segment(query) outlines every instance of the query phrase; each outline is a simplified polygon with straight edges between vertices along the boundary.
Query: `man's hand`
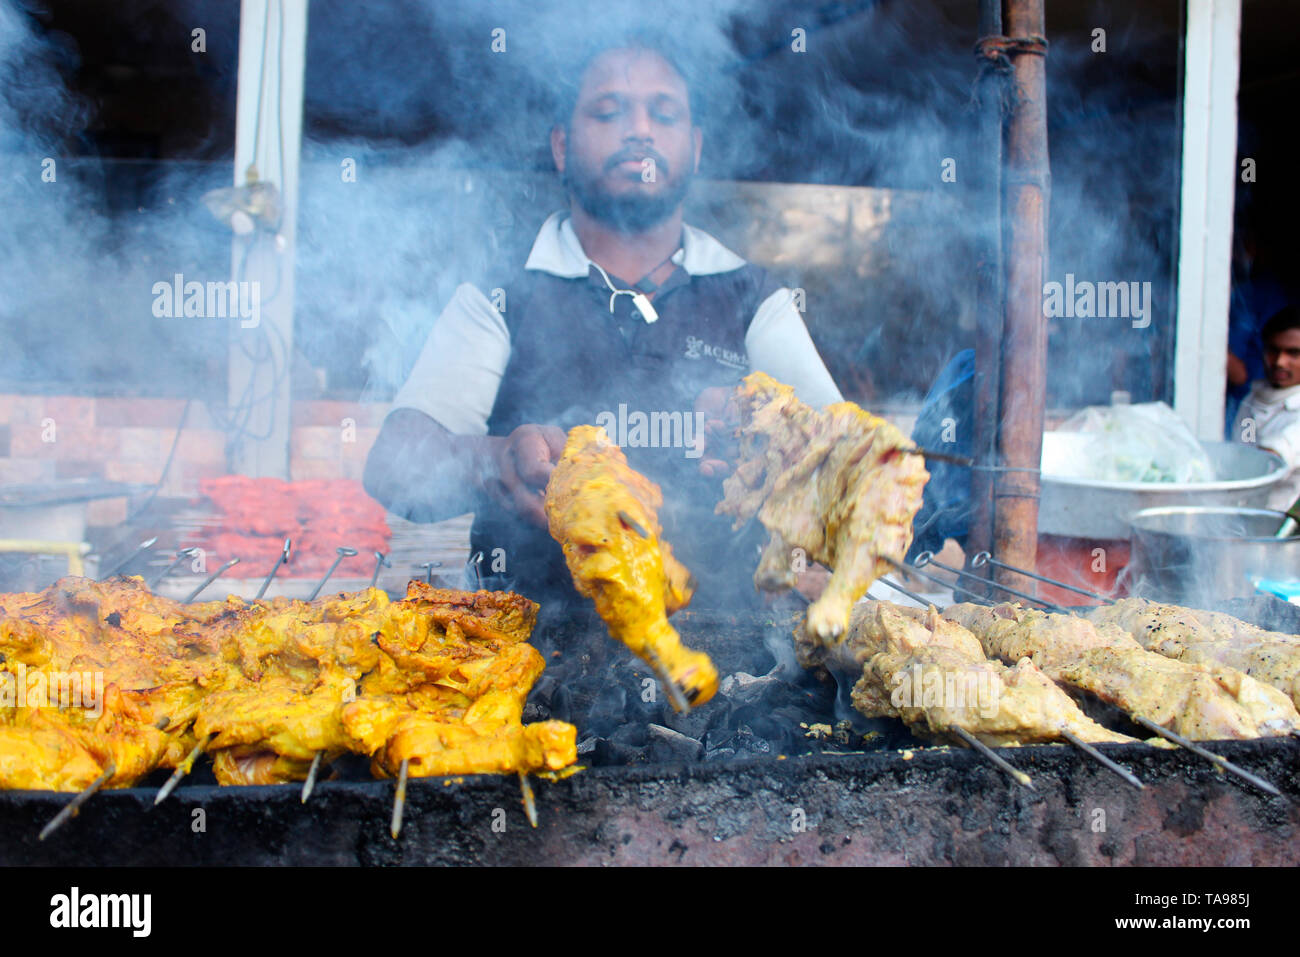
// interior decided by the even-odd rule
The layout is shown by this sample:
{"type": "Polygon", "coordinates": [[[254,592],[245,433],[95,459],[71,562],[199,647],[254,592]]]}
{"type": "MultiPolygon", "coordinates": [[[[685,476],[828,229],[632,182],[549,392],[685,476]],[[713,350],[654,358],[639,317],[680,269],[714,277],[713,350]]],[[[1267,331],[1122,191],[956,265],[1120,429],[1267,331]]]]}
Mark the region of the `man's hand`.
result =
{"type": "Polygon", "coordinates": [[[739,415],[735,400],[735,390],[727,387],[712,387],[702,391],[695,401],[694,412],[697,440],[701,450],[699,469],[702,474],[708,477],[722,479],[732,471],[738,454],[738,445],[735,434],[739,424],[739,415]]]}
{"type": "Polygon", "coordinates": [[[1239,387],[1248,383],[1249,379],[1249,372],[1244,361],[1229,351],[1227,358],[1227,377],[1229,384],[1233,387],[1239,387]]]}
{"type": "Polygon", "coordinates": [[[493,441],[491,447],[496,474],[487,481],[487,490],[498,505],[513,511],[533,524],[544,527],[547,523],[543,505],[545,487],[567,441],[564,431],[557,427],[526,424],[518,427],[507,437],[493,441]]]}

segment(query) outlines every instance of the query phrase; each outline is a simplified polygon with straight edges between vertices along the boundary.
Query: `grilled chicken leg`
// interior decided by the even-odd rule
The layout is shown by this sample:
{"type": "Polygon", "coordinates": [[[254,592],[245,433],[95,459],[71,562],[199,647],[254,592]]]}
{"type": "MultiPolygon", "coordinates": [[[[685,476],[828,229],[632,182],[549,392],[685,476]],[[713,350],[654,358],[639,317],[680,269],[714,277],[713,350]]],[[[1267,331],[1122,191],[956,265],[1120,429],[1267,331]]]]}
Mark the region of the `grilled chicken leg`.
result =
{"type": "Polygon", "coordinates": [[[550,478],[544,503],[551,535],[560,543],[578,592],[593,599],[597,610],[613,636],[648,663],[693,706],[709,701],[717,689],[717,672],[708,656],[685,647],[667,617],[688,602],[695,586],[688,571],[675,559],[667,542],[662,541],[657,511],[663,500],[659,487],[629,467],[624,454],[600,427],[579,426],[570,431],[564,452],[550,478]]]}
{"type": "Polygon", "coordinates": [[[912,445],[896,427],[849,402],[835,403],[819,413],[797,399],[792,388],[756,372],[746,378],[737,395],[740,418],[740,464],[724,484],[724,497],[716,511],[735,516],[737,529],[756,515],[771,536],[754,576],[755,587],[767,590],[791,588],[804,561],[818,561],[833,570],[827,588],[808,610],[807,627],[811,636],[825,643],[838,639],[848,628],[851,608],[877,578],[890,569],[889,560],[902,561],[912,540],[912,525],[928,475],[921,457],[909,451],[912,445]]]}

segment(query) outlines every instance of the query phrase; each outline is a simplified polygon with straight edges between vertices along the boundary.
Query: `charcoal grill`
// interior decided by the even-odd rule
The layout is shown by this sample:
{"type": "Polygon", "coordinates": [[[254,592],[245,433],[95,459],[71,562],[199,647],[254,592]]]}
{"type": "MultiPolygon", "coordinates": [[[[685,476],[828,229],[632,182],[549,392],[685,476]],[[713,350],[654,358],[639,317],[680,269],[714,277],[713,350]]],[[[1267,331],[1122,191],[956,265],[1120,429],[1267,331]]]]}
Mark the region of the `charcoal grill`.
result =
{"type": "MultiPolygon", "coordinates": [[[[763,753],[742,746],[717,748],[697,761],[663,761],[654,740],[637,749],[624,737],[595,735],[577,713],[582,763],[636,760],[632,765],[593,766],[559,782],[534,779],[540,826],[529,827],[514,777],[410,779],[401,837],[388,836],[395,782],[366,780],[364,762],[343,769],[346,780],[322,780],[304,806],[300,786],[220,788],[196,775],[155,808],[156,785],[96,794],[77,817],[43,843],[36,834],[68,802],[68,794],[0,791],[0,823],[7,836],[0,858],[1,865],[230,864],[1004,864],[1271,865],[1300,863],[1300,740],[1276,739],[1214,743],[1213,749],[1279,787],[1284,797],[1269,797],[1233,780],[1187,752],[1139,745],[1105,745],[1100,750],[1136,773],[1147,786],[1139,792],[1068,746],[1036,746],[1002,751],[1016,767],[1030,773],[1037,791],[1019,788],[971,750],[923,747],[892,722],[870,743],[855,737],[851,746],[806,738],[797,727],[763,753]]],[[[544,610],[535,639],[552,664],[527,717],[597,707],[584,690],[613,679],[631,692],[644,668],[611,641],[593,614],[574,606],[544,610]]],[[[788,621],[776,610],[770,613],[727,614],[684,612],[679,621],[685,640],[711,652],[723,673],[769,664],[764,638],[784,631],[788,621]]],[[[709,721],[742,725],[771,702],[739,705],[722,696],[680,720],[661,711],[658,719],[709,740],[709,721]]],[[[784,694],[824,720],[837,709],[836,689],[805,673],[784,694]]],[[[1272,599],[1232,603],[1224,609],[1269,625],[1274,615],[1300,612],[1272,599]]]]}
{"type": "Polygon", "coordinates": [[[539,828],[527,826],[514,778],[413,779],[408,787],[404,828],[397,842],[388,833],[394,782],[322,782],[306,806],[297,785],[237,788],[182,786],[166,803],[152,808],[154,789],[132,789],[98,794],[77,819],[42,844],[36,833],[66,802],[67,795],[29,792],[0,793],[0,816],[7,838],[0,853],[1,864],[115,865],[621,864],[847,864],[1276,865],[1297,863],[1296,837],[1300,832],[1299,750],[1281,739],[1217,744],[1226,756],[1279,785],[1288,799],[1264,798],[1227,780],[1187,753],[1126,744],[1102,749],[1137,771],[1148,787],[1139,793],[1065,746],[1019,748],[1012,759],[1035,778],[1036,794],[1016,787],[974,754],[964,750],[923,749],[909,760],[894,751],[852,755],[591,769],[556,783],[536,782],[539,828]],[[194,830],[201,808],[206,831],[194,830]]]}

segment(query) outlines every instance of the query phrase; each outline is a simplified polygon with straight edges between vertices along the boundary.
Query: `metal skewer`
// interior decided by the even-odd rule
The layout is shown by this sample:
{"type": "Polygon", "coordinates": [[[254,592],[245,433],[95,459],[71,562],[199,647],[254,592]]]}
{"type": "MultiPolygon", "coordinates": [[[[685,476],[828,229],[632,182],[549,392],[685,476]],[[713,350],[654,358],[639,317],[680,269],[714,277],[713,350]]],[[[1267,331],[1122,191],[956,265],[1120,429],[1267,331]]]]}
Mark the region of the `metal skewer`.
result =
{"type": "Polygon", "coordinates": [[[80,807],[109,781],[116,771],[115,763],[110,762],[101,774],[90,785],[75,796],[41,831],[38,836],[38,841],[43,841],[66,822],[78,814],[80,807]]]}
{"type": "Polygon", "coordinates": [[[998,755],[990,748],[964,729],[951,724],[947,730],[958,736],[971,747],[978,751],[1002,771],[1019,784],[1031,790],[1036,791],[1031,779],[1026,773],[1015,768],[998,755]]]}
{"type": "Polygon", "coordinates": [[[1221,769],[1236,775],[1269,794],[1281,797],[1281,793],[1275,786],[1223,757],[1156,723],[1141,715],[1129,715],[1132,721],[1209,761],[1221,769]]]}
{"type": "Polygon", "coordinates": [[[476,589],[482,589],[482,584],[481,563],[484,557],[481,551],[471,556],[467,563],[467,567],[473,570],[476,589]]]}
{"type": "Polygon", "coordinates": [[[382,567],[392,567],[391,563],[385,555],[379,551],[375,551],[376,564],[369,585],[370,589],[376,587],[377,579],[382,567]]]}
{"type": "Polygon", "coordinates": [[[255,600],[261,599],[265,593],[281,565],[287,562],[290,553],[291,545],[291,539],[286,537],[283,547],[282,552],[275,565],[267,576],[255,597],[255,600]]]}
{"type": "Polygon", "coordinates": [[[521,790],[524,809],[531,826],[537,829],[538,823],[534,794],[526,772],[520,770],[518,774],[521,790]]]}
{"type": "MultiPolygon", "coordinates": [[[[933,603],[928,601],[918,594],[903,586],[884,578],[879,578],[879,582],[901,593],[912,600],[916,602],[923,608],[927,607],[933,603]]],[[[809,603],[805,596],[795,592],[807,605],[809,603]]]]}
{"type": "Polygon", "coordinates": [[[214,581],[227,570],[240,562],[239,558],[235,557],[224,564],[214,572],[197,587],[184,599],[183,603],[188,604],[194,602],[198,595],[203,591],[214,581]]]}
{"type": "Polygon", "coordinates": [[[443,563],[440,561],[432,561],[428,562],[422,563],[419,567],[426,569],[426,583],[432,586],[433,580],[433,572],[434,568],[441,568],[443,563]]]}
{"type": "Polygon", "coordinates": [[[1115,604],[1115,599],[1106,596],[1099,593],[1078,587],[995,560],[988,551],[981,551],[971,558],[970,562],[971,568],[979,568],[987,564],[1067,590],[1111,604],[1115,604]]]}
{"type": "Polygon", "coordinates": [[[161,788],[155,798],[154,807],[162,802],[177,787],[180,782],[192,769],[193,764],[201,754],[205,751],[208,744],[216,733],[211,733],[205,738],[199,741],[185,759],[181,762],[161,788]]]}
{"type": "Polygon", "coordinates": [[[949,453],[944,453],[917,447],[902,450],[911,453],[919,454],[930,460],[943,462],[967,468],[973,467],[974,459],[949,453]]]}
{"type": "MultiPolygon", "coordinates": [[[[920,577],[945,589],[953,589],[955,598],[958,589],[975,603],[990,605],[996,604],[957,585],[954,589],[954,583],[946,582],[913,566],[909,566],[886,557],[884,560],[894,566],[897,570],[920,577]]],[[[882,578],[881,582],[905,593],[914,600],[920,602],[923,607],[935,604],[904,590],[899,586],[882,578]]]]}
{"type": "Polygon", "coordinates": [[[406,794],[408,775],[409,759],[404,758],[401,763],[395,794],[390,830],[391,837],[396,840],[400,834],[406,794]]]}
{"type": "Polygon", "coordinates": [[[649,532],[625,510],[618,510],[617,515],[621,522],[643,539],[651,538],[649,532]]]}
{"type": "MultiPolygon", "coordinates": [[[[956,725],[950,725],[948,730],[957,736],[988,759],[999,769],[1023,786],[1031,790],[1036,790],[1028,775],[1012,766],[975,737],[956,725]]],[[[910,598],[924,608],[933,604],[905,587],[881,577],[878,581],[910,598]]],[[[933,581],[939,581],[931,576],[922,575],[933,581]]]]}
{"type": "Polygon", "coordinates": [[[331,576],[341,561],[346,557],[351,557],[358,554],[357,550],[349,547],[341,546],[336,548],[336,558],[320,581],[306,600],[311,601],[317,597],[326,582],[331,576]]]}
{"type": "Polygon", "coordinates": [[[1094,747],[1068,730],[1063,728],[1061,734],[1063,738],[1085,754],[1097,761],[1120,777],[1132,786],[1140,790],[1145,788],[1144,784],[1132,773],[1107,757],[1094,747]]]}
{"type": "MultiPolygon", "coordinates": [[[[1127,782],[1139,789],[1145,788],[1142,782],[1128,771],[1108,758],[1095,748],[1066,729],[1062,729],[1061,734],[1064,739],[1120,776],[1127,782]]],[[[901,586],[882,578],[882,583],[906,595],[924,606],[928,604],[920,596],[901,586]]],[[[985,604],[992,604],[985,599],[976,596],[978,603],[985,604]]],[[[938,582],[938,579],[919,573],[932,581],[938,582]]]]}
{"type": "Polygon", "coordinates": [[[313,791],[316,781],[318,772],[323,756],[323,752],[317,751],[311,764],[308,775],[304,783],[301,796],[301,803],[305,804],[313,791]]]}
{"type": "Polygon", "coordinates": [[[1278,529],[1275,533],[1274,537],[1278,539],[1285,539],[1294,535],[1300,528],[1300,522],[1298,522],[1296,516],[1300,515],[1300,497],[1286,511],[1286,517],[1278,529]]]}
{"type": "MultiPolygon", "coordinates": [[[[1068,615],[1068,611],[1060,606],[1030,594],[961,569],[938,562],[931,551],[921,552],[914,560],[913,567],[918,568],[930,565],[961,577],[975,580],[990,587],[999,589],[1021,598],[1043,606],[1053,612],[1068,615]]],[[[969,593],[969,589],[962,590],[969,593]]]]}
{"type": "Polygon", "coordinates": [[[176,557],[163,571],[153,578],[145,583],[147,587],[152,590],[177,567],[187,558],[194,554],[198,549],[194,547],[188,547],[178,551],[176,557]]]}
{"type": "Polygon", "coordinates": [[[155,536],[143,542],[142,542],[124,559],[112,568],[110,572],[101,575],[99,579],[101,581],[112,577],[120,572],[124,568],[128,566],[132,561],[142,553],[152,547],[157,541],[159,537],[155,536]]]}
{"type": "Polygon", "coordinates": [[[646,652],[647,660],[653,670],[669,696],[671,704],[676,712],[684,714],[690,710],[690,705],[682,691],[672,679],[668,671],[657,654],[653,649],[647,648],[646,652]]]}

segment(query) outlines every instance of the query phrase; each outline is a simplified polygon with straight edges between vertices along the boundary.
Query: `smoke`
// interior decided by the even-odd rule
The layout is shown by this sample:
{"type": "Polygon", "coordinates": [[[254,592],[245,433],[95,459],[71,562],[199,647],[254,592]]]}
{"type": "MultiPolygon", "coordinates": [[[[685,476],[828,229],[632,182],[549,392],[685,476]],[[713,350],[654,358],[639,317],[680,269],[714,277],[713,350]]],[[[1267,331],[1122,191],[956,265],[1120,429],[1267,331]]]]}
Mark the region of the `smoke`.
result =
{"type": "MultiPolygon", "coordinates": [[[[328,392],[385,402],[403,382],[438,313],[462,281],[488,287],[520,265],[543,218],[566,202],[549,156],[548,133],[592,51],[642,33],[663,39],[689,81],[704,136],[702,167],[686,215],[806,294],[806,322],[844,393],[878,410],[919,400],[948,359],[972,343],[977,249],[991,238],[986,211],[980,208],[972,43],[976,24],[921,3],[867,2],[812,9],[776,5],[615,2],[593,15],[583,2],[408,3],[376,9],[339,0],[315,0],[310,6],[295,285],[295,392],[311,396],[319,386],[300,359],[323,371],[328,392]]],[[[83,131],[107,124],[97,103],[68,91],[79,53],[71,37],[39,32],[24,7],[0,3],[0,60],[7,80],[0,105],[0,139],[10,171],[0,184],[8,216],[0,226],[3,327],[19,349],[0,359],[0,374],[11,382],[41,381],[141,391],[191,389],[222,407],[232,324],[154,316],[152,287],[178,274],[201,281],[230,277],[231,235],[200,204],[205,190],[230,184],[230,130],[213,128],[187,153],[209,161],[139,164],[138,206],[119,199],[125,165],[93,157],[83,131]],[[42,181],[44,158],[57,162],[57,180],[42,181]]],[[[1104,401],[1114,388],[1127,388],[1136,402],[1160,392],[1173,312],[1170,276],[1177,174],[1176,34],[1099,2],[1051,47],[1047,93],[1054,134],[1049,280],[1154,281],[1155,319],[1145,330],[1121,318],[1052,319],[1050,402],[1104,401]],[[1110,27],[1108,52],[1094,53],[1081,26],[1091,19],[1110,27]]],[[[216,24],[213,6],[198,1],[170,8],[171,23],[151,35],[187,40],[191,24],[216,24]]],[[[233,30],[194,68],[221,73],[214,89],[233,89],[233,30]]]]}
{"type": "MultiPolygon", "coordinates": [[[[565,201],[551,165],[546,133],[590,52],[639,32],[666,36],[692,87],[704,133],[703,168],[687,209],[692,219],[742,250],[761,253],[781,279],[808,292],[808,323],[845,392],[878,406],[919,399],[946,360],[971,342],[976,249],[988,230],[975,198],[972,21],[957,22],[922,4],[860,3],[821,9],[756,8],[740,3],[605,4],[597,18],[581,3],[403,4],[383,13],[335,0],[317,0],[310,8],[296,310],[298,351],[327,372],[329,387],[383,400],[400,385],[420,343],[455,286],[521,260],[541,219],[565,201]],[[891,189],[893,193],[844,193],[828,207],[823,194],[772,193],[743,184],[796,179],[802,183],[891,189]],[[342,181],[340,163],[355,163],[356,182],[342,181]]],[[[149,169],[149,209],[136,215],[110,207],[121,167],[94,159],[64,160],[96,118],[96,105],[67,92],[79,55],[71,36],[38,33],[25,7],[0,5],[0,58],[7,80],[0,118],[0,145],[15,172],[0,187],[10,216],[0,229],[6,289],[4,321],[17,340],[43,347],[4,368],[5,378],[76,378],[149,379],[133,358],[141,346],[195,371],[217,367],[227,340],[210,328],[170,327],[144,312],[152,283],[181,271],[206,280],[228,275],[229,235],[196,208],[199,195],[231,178],[223,162],[149,169]],[[50,346],[50,318],[80,330],[72,354],[50,346]],[[58,184],[40,180],[45,156],[58,162],[58,184]]],[[[1164,389],[1163,347],[1171,340],[1173,211],[1177,192],[1177,128],[1169,95],[1178,37],[1097,3],[1091,18],[1110,27],[1108,52],[1099,55],[1077,36],[1051,46],[1048,97],[1054,122],[1049,280],[1154,281],[1157,320],[1146,330],[1109,318],[1052,320],[1052,360],[1074,374],[1050,377],[1057,403],[1104,401],[1116,387],[1148,399],[1164,389]],[[1150,69],[1107,83],[1111,63],[1149,62],[1150,69]],[[1113,349],[1077,353],[1101,331],[1113,349]]],[[[213,19],[208,5],[198,2],[174,8],[177,29],[213,19]]]]}
{"type": "Polygon", "coordinates": [[[154,284],[181,273],[202,281],[229,277],[229,236],[199,208],[198,197],[209,187],[229,183],[229,167],[179,164],[169,169],[147,163],[115,162],[98,158],[87,132],[101,126],[98,104],[68,88],[79,63],[77,45],[70,37],[53,30],[42,35],[23,6],[5,1],[0,7],[0,153],[7,174],[0,181],[0,317],[6,341],[14,346],[0,354],[0,378],[9,392],[53,388],[76,392],[120,383],[122,391],[149,394],[182,384],[202,397],[224,394],[224,381],[211,376],[226,348],[223,329],[157,320],[152,311],[154,284]],[[149,204],[123,209],[125,196],[149,204]]]}
{"type": "MultiPolygon", "coordinates": [[[[295,275],[295,351],[323,373],[329,393],[386,402],[405,379],[437,316],[461,282],[487,287],[519,268],[544,217],[566,203],[551,161],[547,136],[592,52],[640,33],[664,38],[691,89],[704,139],[701,171],[687,202],[687,218],[807,294],[807,324],[844,393],[877,409],[919,400],[946,362],[973,341],[978,248],[991,238],[987,211],[979,206],[974,3],[962,21],[928,3],[863,2],[801,7],[776,3],[620,0],[595,6],[580,0],[377,4],[316,0],[310,5],[295,275]]],[[[231,234],[201,204],[204,192],[232,184],[233,113],[215,111],[175,160],[132,165],[99,158],[86,132],[112,124],[99,102],[70,91],[81,53],[71,36],[41,31],[25,5],[0,0],[0,286],[0,322],[11,349],[0,355],[0,376],[17,392],[28,383],[120,392],[187,391],[223,410],[233,323],[155,315],[153,287],[177,274],[202,282],[230,278],[231,234]]],[[[1061,404],[1101,401],[1122,387],[1137,401],[1164,396],[1173,314],[1172,285],[1178,169],[1177,28],[1139,26],[1141,14],[1098,2],[1050,52],[1047,95],[1053,127],[1050,260],[1043,279],[1154,283],[1155,321],[1140,330],[1121,317],[1051,321],[1050,401],[1061,404]],[[1077,28],[1090,19],[1110,27],[1108,53],[1095,54],[1077,28]]],[[[212,53],[188,68],[217,74],[212,90],[233,90],[233,34],[219,44],[217,4],[169,4],[152,37],[185,49],[191,27],[212,24],[212,53]]],[[[786,635],[736,654],[732,669],[772,679],[793,715],[802,706],[786,635]]],[[[631,676],[601,704],[612,727],[645,703],[631,676]]],[[[672,727],[700,740],[706,753],[736,753],[735,728],[672,727]]],[[[311,396],[319,387],[300,361],[292,376],[296,393],[311,396]]],[[[715,568],[744,560],[752,541],[708,562],[715,568]]],[[[602,673],[583,692],[609,687],[602,673]]]]}

